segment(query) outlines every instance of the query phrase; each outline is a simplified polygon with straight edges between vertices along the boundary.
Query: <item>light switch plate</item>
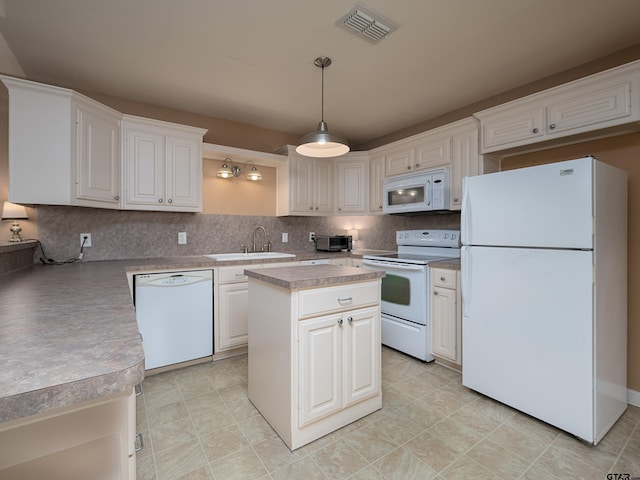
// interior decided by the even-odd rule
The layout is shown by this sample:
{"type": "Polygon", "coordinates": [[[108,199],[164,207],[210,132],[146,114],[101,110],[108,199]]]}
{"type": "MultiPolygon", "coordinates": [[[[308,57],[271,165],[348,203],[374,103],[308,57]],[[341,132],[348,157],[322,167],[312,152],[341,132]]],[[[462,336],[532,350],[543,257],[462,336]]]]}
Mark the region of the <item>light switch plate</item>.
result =
{"type": "Polygon", "coordinates": [[[178,232],[178,243],[179,245],[183,245],[187,244],[187,236],[186,232],[178,232]]]}
{"type": "Polygon", "coordinates": [[[89,248],[87,247],[92,247],[91,233],[81,233],[80,236],[80,247],[89,248]],[[86,240],[85,242],[85,238],[86,236],[86,240]]]}

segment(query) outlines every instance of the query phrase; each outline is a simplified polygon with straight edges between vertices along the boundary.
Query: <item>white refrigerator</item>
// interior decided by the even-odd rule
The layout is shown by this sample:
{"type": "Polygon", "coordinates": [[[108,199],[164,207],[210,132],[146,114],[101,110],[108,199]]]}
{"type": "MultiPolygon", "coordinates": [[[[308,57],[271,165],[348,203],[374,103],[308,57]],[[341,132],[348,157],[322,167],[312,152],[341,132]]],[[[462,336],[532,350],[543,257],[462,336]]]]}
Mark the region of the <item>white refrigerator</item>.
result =
{"type": "Polygon", "coordinates": [[[462,382],[466,386],[596,445],[626,409],[627,340],[627,173],[590,157],[579,159],[465,178],[461,221],[462,327],[462,382]]]}

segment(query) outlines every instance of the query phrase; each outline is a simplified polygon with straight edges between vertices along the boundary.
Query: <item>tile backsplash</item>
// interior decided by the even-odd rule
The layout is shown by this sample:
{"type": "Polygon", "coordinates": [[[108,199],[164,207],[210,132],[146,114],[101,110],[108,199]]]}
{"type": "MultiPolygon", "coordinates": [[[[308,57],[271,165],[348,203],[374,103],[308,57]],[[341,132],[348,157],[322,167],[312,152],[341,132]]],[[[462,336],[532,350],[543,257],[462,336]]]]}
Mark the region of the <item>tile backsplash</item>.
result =
{"type": "MultiPolygon", "coordinates": [[[[436,228],[447,228],[458,229],[460,225],[460,213],[406,216],[381,216],[283,217],[201,214],[185,213],[133,211],[116,211],[78,207],[38,206],[38,236],[48,256],[56,260],[77,257],[80,247],[80,233],[92,233],[92,247],[85,249],[84,261],[195,255],[241,251],[241,245],[252,247],[253,232],[258,225],[264,226],[273,245],[273,250],[286,252],[313,251],[315,246],[308,241],[308,232],[312,231],[318,234],[346,234],[347,230],[358,229],[358,239],[353,248],[372,249],[395,250],[395,231],[405,229],[436,228]],[[178,245],[178,232],[187,232],[187,245],[178,245]],[[288,233],[288,243],[281,243],[282,232],[288,233]]],[[[263,236],[261,231],[258,236],[258,243],[262,243],[263,236]]]]}

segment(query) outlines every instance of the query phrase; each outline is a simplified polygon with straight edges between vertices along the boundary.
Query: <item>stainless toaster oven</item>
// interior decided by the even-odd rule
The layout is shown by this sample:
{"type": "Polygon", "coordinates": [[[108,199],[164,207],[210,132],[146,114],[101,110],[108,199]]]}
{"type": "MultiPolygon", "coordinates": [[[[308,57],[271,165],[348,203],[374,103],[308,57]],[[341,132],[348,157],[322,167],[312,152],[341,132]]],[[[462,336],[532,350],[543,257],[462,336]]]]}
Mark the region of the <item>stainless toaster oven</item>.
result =
{"type": "Polygon", "coordinates": [[[350,251],[352,248],[352,236],[348,235],[316,235],[315,240],[316,250],[321,251],[350,251]]]}

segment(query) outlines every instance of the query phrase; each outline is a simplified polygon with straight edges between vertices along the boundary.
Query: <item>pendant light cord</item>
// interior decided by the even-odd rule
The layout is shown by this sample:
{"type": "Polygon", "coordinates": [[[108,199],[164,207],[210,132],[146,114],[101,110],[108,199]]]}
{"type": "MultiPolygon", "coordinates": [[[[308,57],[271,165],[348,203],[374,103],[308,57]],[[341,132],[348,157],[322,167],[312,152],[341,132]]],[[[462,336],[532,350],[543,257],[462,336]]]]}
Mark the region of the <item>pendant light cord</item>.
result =
{"type": "Polygon", "coordinates": [[[321,78],[322,78],[321,83],[321,121],[324,122],[324,72],[325,66],[323,62],[321,69],[322,67],[322,71],[321,78]]]}

